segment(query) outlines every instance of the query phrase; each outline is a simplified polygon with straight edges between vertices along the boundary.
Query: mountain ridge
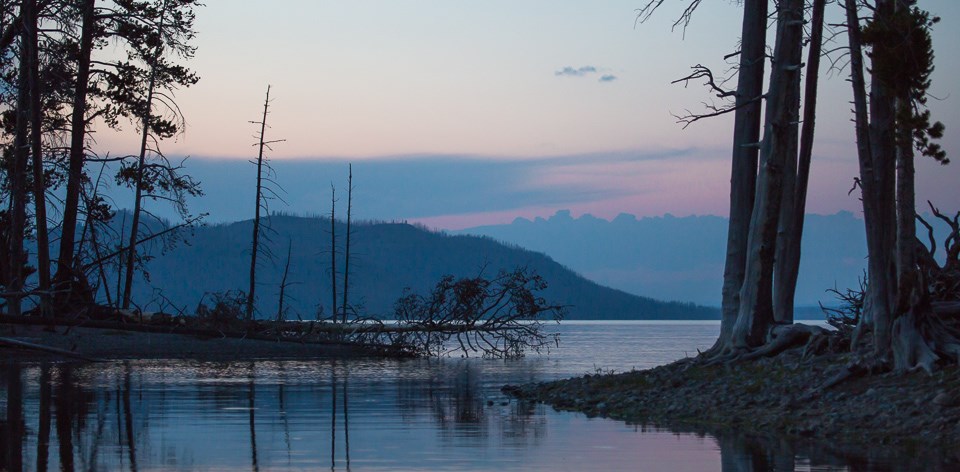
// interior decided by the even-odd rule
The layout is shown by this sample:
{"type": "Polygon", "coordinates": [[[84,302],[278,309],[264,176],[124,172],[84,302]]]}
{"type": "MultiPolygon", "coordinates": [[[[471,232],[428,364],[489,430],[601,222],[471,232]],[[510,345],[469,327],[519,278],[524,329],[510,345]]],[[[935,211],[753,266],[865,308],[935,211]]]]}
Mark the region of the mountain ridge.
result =
{"type": "MultiPolygon", "coordinates": [[[[725,257],[728,219],[719,216],[703,215],[678,217],[671,215],[638,218],[622,212],[610,221],[587,214],[574,218],[568,210],[561,210],[547,218],[517,218],[508,224],[481,226],[459,230],[453,233],[482,235],[544,253],[591,280],[638,295],[685,301],[719,307],[725,257]]],[[[803,236],[801,264],[797,290],[797,306],[833,305],[836,301],[826,289],[854,287],[866,264],[866,244],[862,221],[849,212],[839,212],[832,215],[807,214],[803,236]]]]}
{"type": "MultiPolygon", "coordinates": [[[[568,319],[717,319],[718,309],[680,302],[663,302],[603,286],[587,279],[542,253],[500,243],[489,237],[434,232],[407,223],[354,223],[350,275],[352,303],[362,304],[366,313],[389,318],[393,303],[407,287],[418,293],[427,293],[442,276],[449,274],[460,277],[482,274],[491,277],[501,270],[511,270],[516,267],[529,267],[542,276],[549,286],[543,293],[548,302],[570,306],[568,319]]],[[[147,261],[145,266],[149,281],[137,280],[134,292],[136,300],[170,299],[180,309],[191,311],[206,294],[248,287],[251,220],[197,227],[189,241],[147,261]],[[155,293],[153,287],[162,288],[162,298],[155,293]]],[[[332,294],[330,271],[330,218],[275,215],[269,219],[270,236],[264,243],[265,249],[274,255],[273,263],[262,259],[258,265],[257,309],[261,317],[276,316],[279,286],[287,252],[287,243],[291,242],[291,265],[287,290],[290,318],[314,319],[317,305],[323,307],[323,316],[329,316],[332,294]]],[[[338,220],[335,225],[338,240],[337,251],[338,272],[343,266],[342,241],[346,225],[338,220]]],[[[341,289],[342,274],[337,274],[338,293],[341,289]]]]}

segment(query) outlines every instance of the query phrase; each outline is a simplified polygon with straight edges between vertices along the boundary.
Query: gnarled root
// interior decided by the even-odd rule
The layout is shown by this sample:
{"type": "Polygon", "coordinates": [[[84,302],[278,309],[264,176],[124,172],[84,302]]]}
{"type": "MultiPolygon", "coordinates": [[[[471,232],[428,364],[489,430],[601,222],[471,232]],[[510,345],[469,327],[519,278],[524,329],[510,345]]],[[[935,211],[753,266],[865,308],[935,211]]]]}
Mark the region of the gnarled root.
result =
{"type": "Polygon", "coordinates": [[[766,343],[762,346],[742,356],[740,360],[751,360],[763,357],[771,357],[779,354],[789,349],[807,344],[809,340],[815,336],[823,336],[827,334],[827,330],[821,327],[802,324],[790,324],[788,325],[777,325],[771,328],[768,334],[766,343]]]}
{"type": "Polygon", "coordinates": [[[922,303],[914,306],[908,312],[897,319],[893,326],[892,349],[895,369],[901,371],[910,371],[922,369],[931,374],[943,363],[960,363],[960,329],[953,308],[954,302],[944,304],[928,305],[922,303]]]}
{"type": "Polygon", "coordinates": [[[822,327],[802,324],[774,325],[768,332],[766,343],[756,348],[740,348],[732,345],[716,346],[701,356],[700,362],[704,365],[730,364],[742,361],[748,361],[766,357],[772,357],[790,349],[805,346],[804,357],[823,351],[830,344],[828,331],[822,327]]]}

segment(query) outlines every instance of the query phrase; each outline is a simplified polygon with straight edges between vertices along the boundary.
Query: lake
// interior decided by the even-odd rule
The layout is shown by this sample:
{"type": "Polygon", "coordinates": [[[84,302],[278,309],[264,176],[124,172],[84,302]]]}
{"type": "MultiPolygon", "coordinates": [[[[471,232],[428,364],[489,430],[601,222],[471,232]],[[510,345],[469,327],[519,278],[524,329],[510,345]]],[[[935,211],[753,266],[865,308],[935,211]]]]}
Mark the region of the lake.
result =
{"type": "MultiPolygon", "coordinates": [[[[692,471],[731,470],[739,454],[755,454],[766,442],[748,438],[658,430],[556,410],[544,405],[513,401],[498,392],[502,385],[546,380],[602,372],[642,369],[664,364],[710,347],[720,330],[717,322],[567,322],[551,328],[560,332],[560,346],[549,354],[511,361],[487,359],[359,360],[205,362],[185,361],[135,361],[100,364],[50,363],[0,363],[5,418],[0,428],[0,468],[7,470],[410,470],[601,470],[692,471]]],[[[801,446],[792,445],[784,450],[764,451],[789,470],[841,470],[844,462],[811,454],[801,446]]]]}

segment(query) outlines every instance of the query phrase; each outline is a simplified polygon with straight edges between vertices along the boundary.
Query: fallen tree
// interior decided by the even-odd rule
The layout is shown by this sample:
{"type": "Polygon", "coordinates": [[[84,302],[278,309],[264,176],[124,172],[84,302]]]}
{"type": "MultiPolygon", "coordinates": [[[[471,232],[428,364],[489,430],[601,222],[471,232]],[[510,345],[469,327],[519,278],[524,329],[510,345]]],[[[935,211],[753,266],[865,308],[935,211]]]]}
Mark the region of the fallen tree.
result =
{"type": "MultiPolygon", "coordinates": [[[[529,351],[539,352],[557,344],[556,334],[547,333],[544,328],[545,321],[560,321],[564,311],[563,307],[549,304],[537,293],[547,287],[545,280],[525,268],[503,271],[489,279],[481,276],[457,279],[452,276],[444,276],[427,296],[408,292],[397,301],[394,321],[359,317],[348,323],[329,321],[246,320],[244,309],[247,297],[241,290],[213,294],[208,302],[199,304],[194,316],[135,310],[117,310],[111,307],[91,306],[54,319],[54,325],[68,332],[74,327],[189,335],[200,339],[229,338],[274,341],[280,343],[353,346],[375,355],[400,356],[444,356],[458,353],[463,356],[518,357],[529,351]]],[[[35,316],[0,316],[0,324],[50,326],[50,320],[35,316]]]]}

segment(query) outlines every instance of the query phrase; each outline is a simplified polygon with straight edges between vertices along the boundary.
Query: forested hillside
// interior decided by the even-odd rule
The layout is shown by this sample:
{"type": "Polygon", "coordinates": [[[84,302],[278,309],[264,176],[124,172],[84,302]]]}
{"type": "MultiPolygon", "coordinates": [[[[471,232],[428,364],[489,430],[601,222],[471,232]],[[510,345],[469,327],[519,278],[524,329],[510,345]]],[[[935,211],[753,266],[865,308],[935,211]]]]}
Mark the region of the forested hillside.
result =
{"type": "MultiPolygon", "coordinates": [[[[425,294],[445,273],[457,276],[495,275],[499,270],[525,266],[539,273],[550,284],[544,295],[549,302],[570,306],[569,319],[666,319],[717,318],[717,310],[684,303],[668,303],[633,295],[596,284],[571,271],[543,254],[505,245],[486,237],[445,235],[402,223],[354,224],[353,231],[349,295],[352,304],[361,306],[364,313],[390,318],[394,301],[408,288],[425,294]]],[[[192,311],[205,294],[245,288],[248,281],[251,221],[196,228],[187,245],[182,244],[162,255],[158,254],[146,264],[149,283],[138,283],[135,300],[156,300],[147,309],[156,309],[164,296],[181,309],[192,311]],[[163,288],[161,298],[150,286],[163,288]]],[[[287,291],[288,317],[315,318],[319,306],[326,317],[330,312],[331,299],[330,246],[330,219],[275,216],[270,219],[269,241],[265,243],[273,257],[261,259],[258,268],[257,309],[259,318],[276,316],[279,290],[286,261],[288,244],[291,252],[287,291]]],[[[337,291],[342,290],[344,224],[337,225],[337,291]]]]}

